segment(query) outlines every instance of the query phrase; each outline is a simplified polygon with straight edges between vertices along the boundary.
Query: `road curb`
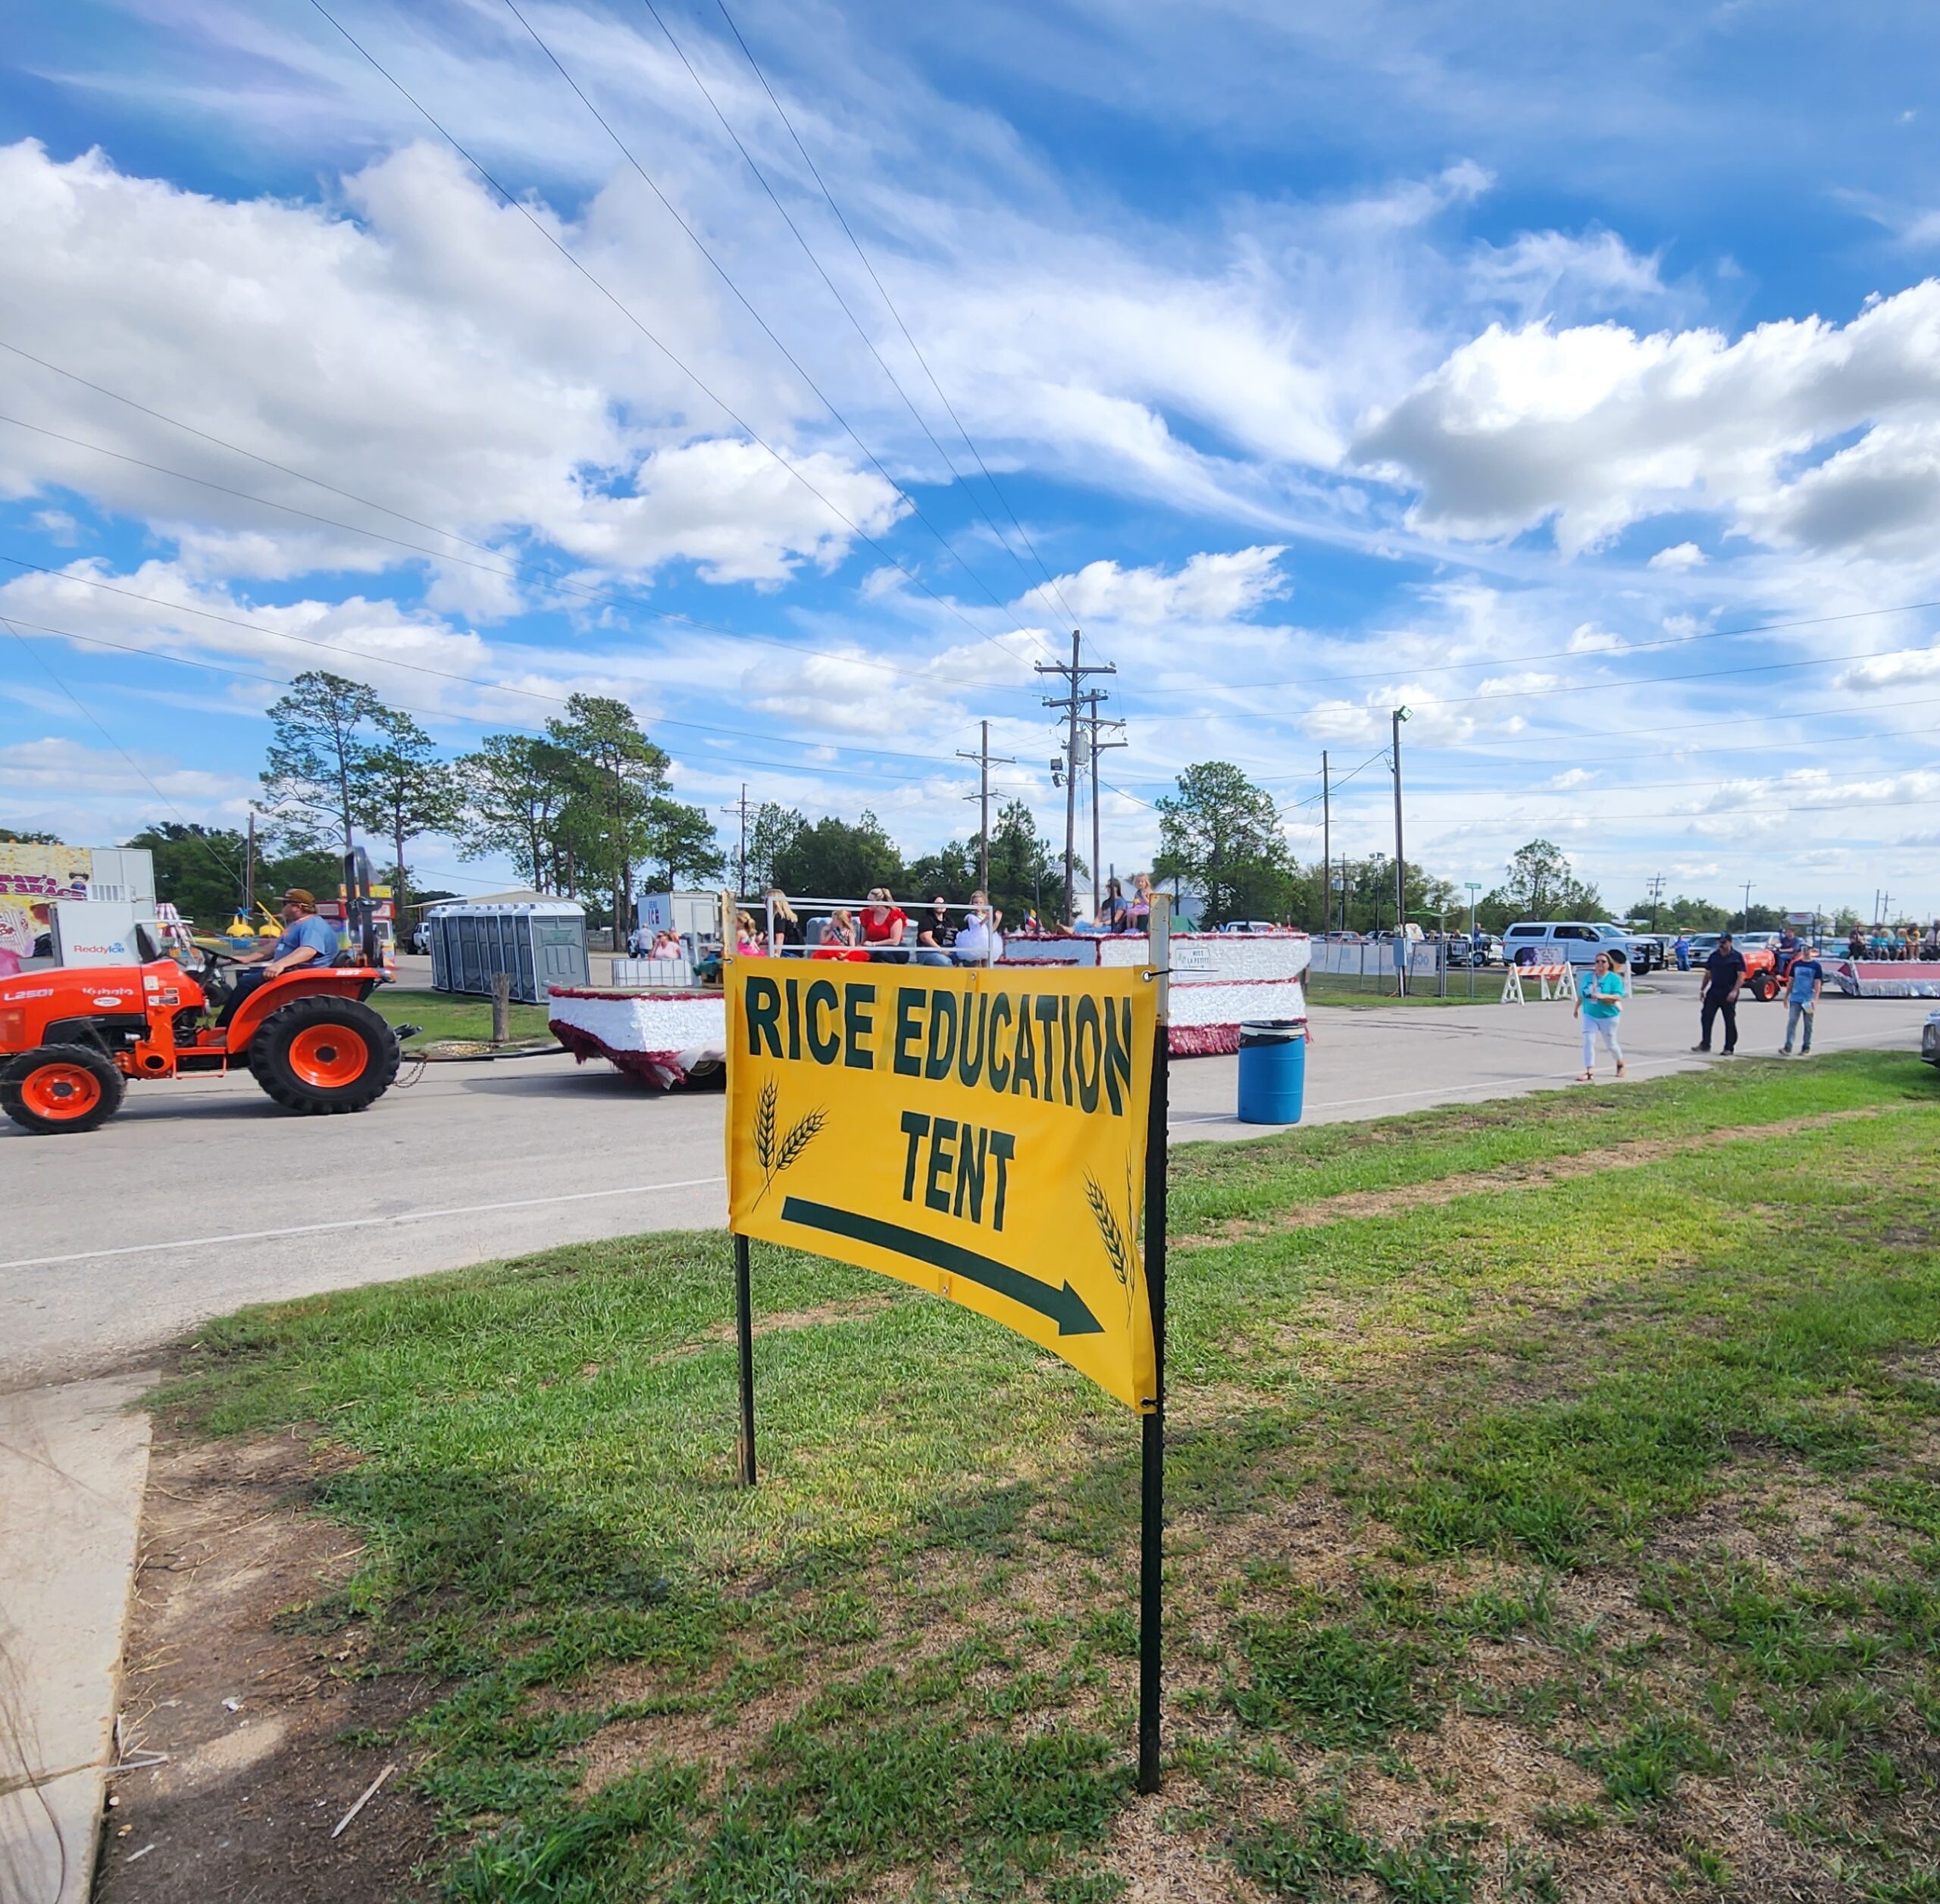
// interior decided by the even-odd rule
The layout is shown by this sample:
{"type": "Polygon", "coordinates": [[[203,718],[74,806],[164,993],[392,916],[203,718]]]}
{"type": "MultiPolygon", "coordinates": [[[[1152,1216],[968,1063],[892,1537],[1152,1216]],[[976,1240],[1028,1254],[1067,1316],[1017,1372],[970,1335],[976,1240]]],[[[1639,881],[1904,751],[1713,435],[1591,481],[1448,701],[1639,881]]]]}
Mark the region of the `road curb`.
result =
{"type": "Polygon", "coordinates": [[[146,1371],[0,1395],[0,1721],[13,1735],[0,1743],[0,1890],[55,1904],[82,1904],[90,1896],[108,1776],[114,1761],[124,1644],[137,1552],[150,1442],[149,1418],[133,1406],[155,1378],[146,1371]]]}

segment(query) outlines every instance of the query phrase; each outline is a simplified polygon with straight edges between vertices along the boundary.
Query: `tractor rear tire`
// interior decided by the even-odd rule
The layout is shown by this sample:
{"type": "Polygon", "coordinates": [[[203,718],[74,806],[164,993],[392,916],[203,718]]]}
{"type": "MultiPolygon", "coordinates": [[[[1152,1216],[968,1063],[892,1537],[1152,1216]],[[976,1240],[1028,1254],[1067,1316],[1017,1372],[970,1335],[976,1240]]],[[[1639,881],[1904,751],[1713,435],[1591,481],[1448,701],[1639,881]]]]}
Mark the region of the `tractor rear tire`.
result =
{"type": "Polygon", "coordinates": [[[104,1051],[95,1046],[67,1043],[42,1046],[11,1058],[0,1071],[0,1107],[20,1127],[35,1134],[77,1133],[94,1130],[119,1108],[126,1088],[124,1077],[104,1051]]]}
{"type": "Polygon", "coordinates": [[[377,1013],[359,1001],[317,996],[297,999],[268,1018],[250,1043],[246,1061],[259,1086],[277,1103],[300,1115],[329,1115],[365,1110],[389,1088],[399,1069],[399,1047],[392,1027],[377,1013]]]}

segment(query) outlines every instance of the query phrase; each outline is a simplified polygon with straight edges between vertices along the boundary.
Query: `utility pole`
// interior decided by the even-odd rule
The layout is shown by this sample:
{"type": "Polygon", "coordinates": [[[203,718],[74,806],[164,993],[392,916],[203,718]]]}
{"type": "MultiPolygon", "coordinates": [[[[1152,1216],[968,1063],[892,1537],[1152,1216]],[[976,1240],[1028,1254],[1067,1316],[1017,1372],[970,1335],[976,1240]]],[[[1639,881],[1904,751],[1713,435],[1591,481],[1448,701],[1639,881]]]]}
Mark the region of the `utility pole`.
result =
{"type": "Polygon", "coordinates": [[[1660,874],[1653,877],[1649,883],[1651,905],[1651,929],[1654,933],[1657,930],[1662,894],[1665,883],[1665,876],[1660,874]]]}
{"type": "Polygon", "coordinates": [[[1324,749],[1322,755],[1323,820],[1323,852],[1320,897],[1322,913],[1321,925],[1323,939],[1329,928],[1331,889],[1333,875],[1331,854],[1331,802],[1328,752],[1324,749]]]}
{"type": "Polygon", "coordinates": [[[1078,736],[1081,681],[1090,675],[1115,674],[1115,666],[1081,664],[1081,633],[1075,629],[1072,634],[1072,655],[1069,664],[1035,664],[1035,671],[1040,675],[1057,675],[1069,690],[1063,697],[1047,698],[1043,705],[1067,716],[1067,735],[1062,770],[1067,796],[1062,922],[1068,928],[1073,918],[1076,783],[1080,762],[1078,736]]]}
{"type": "Polygon", "coordinates": [[[1744,930],[1748,933],[1750,930],[1749,914],[1749,894],[1754,886],[1754,882],[1747,880],[1743,887],[1744,898],[1744,930]]]}
{"type": "Polygon", "coordinates": [[[1093,894],[1093,913],[1095,918],[1102,905],[1100,815],[1098,758],[1100,751],[1128,747],[1129,743],[1123,738],[1100,742],[1100,727],[1110,727],[1122,735],[1125,724],[1121,721],[1103,721],[1098,712],[1099,705],[1109,696],[1103,690],[1092,689],[1083,697],[1089,707],[1085,722],[1088,728],[1090,769],[1091,780],[1092,833],[1091,877],[1093,894]]]}
{"type": "Polygon", "coordinates": [[[746,886],[747,831],[749,805],[747,785],[743,782],[738,802],[722,807],[719,811],[724,815],[739,815],[739,842],[736,865],[736,891],[737,898],[747,896],[746,886]]]}
{"type": "Polygon", "coordinates": [[[1405,864],[1403,834],[1403,802],[1400,727],[1410,714],[1404,705],[1393,710],[1391,761],[1394,786],[1395,832],[1396,933],[1397,990],[1400,995],[1406,994],[1407,969],[1406,941],[1405,864]]]}
{"type": "Polygon", "coordinates": [[[993,764],[1016,764],[1010,757],[993,757],[989,754],[988,720],[980,721],[981,739],[979,749],[974,755],[960,749],[956,757],[978,761],[980,768],[980,784],[978,794],[966,797],[976,799],[980,802],[979,887],[987,893],[989,885],[990,797],[989,769],[993,764]]]}

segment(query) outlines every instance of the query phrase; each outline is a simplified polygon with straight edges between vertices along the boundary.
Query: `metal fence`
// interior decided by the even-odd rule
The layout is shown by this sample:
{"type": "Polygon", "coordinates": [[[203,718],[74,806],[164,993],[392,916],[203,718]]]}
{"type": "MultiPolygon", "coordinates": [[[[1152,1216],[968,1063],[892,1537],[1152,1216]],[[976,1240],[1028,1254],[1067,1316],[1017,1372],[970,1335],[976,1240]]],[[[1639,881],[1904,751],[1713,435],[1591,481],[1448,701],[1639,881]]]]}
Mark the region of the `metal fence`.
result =
{"type": "MultiPolygon", "coordinates": [[[[1311,981],[1316,990],[1397,995],[1400,988],[1394,941],[1316,939],[1312,947],[1311,981]]],[[[1405,941],[1408,992],[1477,1000],[1500,998],[1504,968],[1449,963],[1444,955],[1453,948],[1447,941],[1405,941]]]]}

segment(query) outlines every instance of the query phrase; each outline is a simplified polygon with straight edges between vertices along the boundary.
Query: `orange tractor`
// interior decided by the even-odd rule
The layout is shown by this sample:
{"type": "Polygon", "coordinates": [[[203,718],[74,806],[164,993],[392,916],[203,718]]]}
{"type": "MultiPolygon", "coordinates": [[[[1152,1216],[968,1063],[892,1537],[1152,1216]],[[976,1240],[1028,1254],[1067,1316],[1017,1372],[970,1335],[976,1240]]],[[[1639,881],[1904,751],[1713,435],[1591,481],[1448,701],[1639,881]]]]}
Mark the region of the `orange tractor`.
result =
{"type": "Polygon", "coordinates": [[[193,972],[167,955],[149,927],[135,927],[141,962],[136,965],[30,970],[0,980],[0,1108],[22,1128],[38,1133],[77,1133],[96,1128],[120,1107],[128,1079],[221,1074],[244,1064],[271,1099],[292,1111],[318,1115],[363,1110],[388,1090],[399,1068],[399,1040],[416,1027],[393,1027],[364,1000],[386,977],[379,960],[367,865],[360,851],[346,860],[347,915],[355,948],[333,964],[299,966],[272,978],[250,995],[226,1028],[205,1027],[204,1009],[226,1002],[230,987],[220,968],[227,955],[208,952],[193,972]]]}

